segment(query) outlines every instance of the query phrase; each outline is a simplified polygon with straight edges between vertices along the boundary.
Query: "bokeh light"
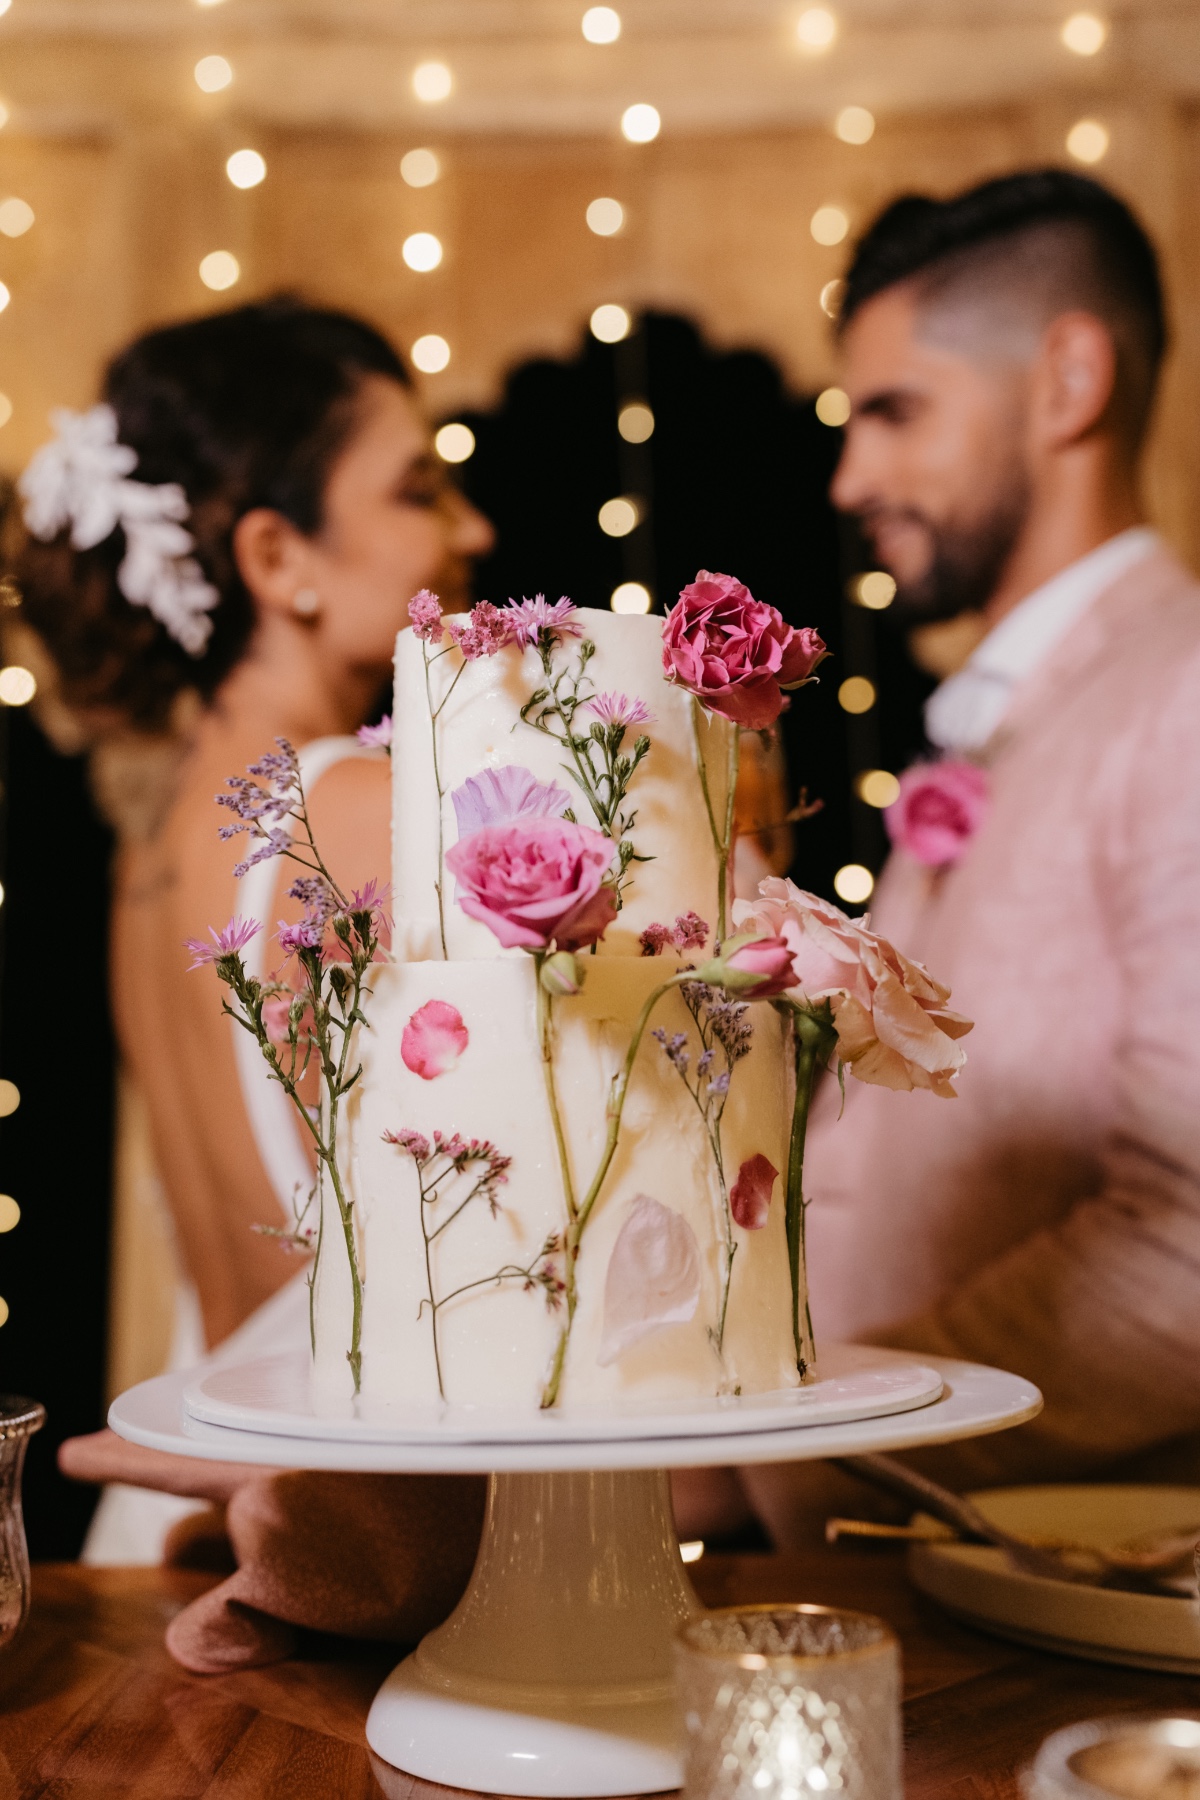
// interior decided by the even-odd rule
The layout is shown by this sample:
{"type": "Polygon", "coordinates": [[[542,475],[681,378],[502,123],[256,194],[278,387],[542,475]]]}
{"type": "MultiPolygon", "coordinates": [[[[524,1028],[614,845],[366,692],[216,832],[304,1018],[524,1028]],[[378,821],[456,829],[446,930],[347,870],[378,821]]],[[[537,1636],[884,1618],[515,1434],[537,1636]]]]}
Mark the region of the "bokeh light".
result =
{"type": "Polygon", "coordinates": [[[406,153],[400,163],[400,172],[407,185],[416,188],[428,187],[438,180],[441,170],[439,158],[433,150],[421,146],[406,153]]]}
{"type": "Polygon", "coordinates": [[[661,128],[661,119],[656,107],[646,103],[637,103],[626,108],[622,116],[621,125],[622,134],[630,143],[648,143],[657,137],[661,128]]]}
{"type": "Polygon", "coordinates": [[[427,232],[418,232],[408,236],[402,244],[402,254],[405,264],[415,272],[428,272],[438,267],[443,259],[443,249],[440,241],[434,234],[427,232]]]}
{"type": "Polygon", "coordinates": [[[1105,21],[1096,15],[1086,12],[1072,14],[1061,28],[1061,40],[1065,47],[1077,55],[1088,57],[1094,55],[1102,48],[1108,37],[1108,27],[1105,21]]]}
{"type": "Polygon", "coordinates": [[[845,284],[842,279],[838,278],[825,283],[820,290],[819,303],[823,312],[832,319],[836,319],[839,313],[841,298],[845,284]]]}
{"type": "Polygon", "coordinates": [[[625,219],[624,209],[618,200],[608,197],[600,197],[591,201],[586,210],[586,222],[589,228],[594,234],[602,236],[612,236],[621,230],[625,219]]]}
{"type": "MultiPolygon", "coordinates": [[[[8,395],[0,392],[0,428],[7,424],[13,415],[13,403],[8,395]]],[[[0,898],[2,898],[2,889],[0,889],[0,898]]]]}
{"type": "Polygon", "coordinates": [[[869,769],[860,773],[854,784],[858,797],[869,806],[882,810],[894,804],[900,794],[900,783],[892,772],[881,769],[869,769]]]}
{"type": "Polygon", "coordinates": [[[1066,147],[1070,155],[1076,160],[1087,165],[1092,165],[1103,159],[1110,145],[1110,134],[1103,124],[1093,119],[1084,119],[1077,122],[1067,134],[1066,147]]]}
{"type": "Polygon", "coordinates": [[[226,88],[232,83],[233,77],[232,66],[226,58],[218,55],[210,55],[199,60],[194,69],[194,78],[197,86],[205,93],[216,93],[226,88]]]}
{"type": "Polygon", "coordinates": [[[11,238],[22,236],[31,228],[35,221],[35,217],[32,207],[25,201],[17,197],[9,197],[0,204],[0,232],[11,238]]]}
{"type": "Polygon", "coordinates": [[[233,185],[240,189],[249,189],[259,185],[265,178],[268,169],[265,160],[260,153],[250,148],[244,148],[233,153],[227,160],[226,171],[228,178],[233,185]]]}
{"type": "Polygon", "coordinates": [[[820,393],[815,402],[815,410],[818,420],[826,426],[840,427],[846,424],[850,417],[851,409],[849,398],[845,391],[837,387],[830,387],[820,393]]]}
{"type": "MultiPolygon", "coordinates": [[[[9,706],[22,706],[28,704],[34,697],[37,691],[37,683],[32,671],[20,665],[14,664],[0,668],[0,703],[9,706]]],[[[0,1117],[5,1116],[0,1110],[0,1117]]],[[[1,1081],[0,1088],[4,1085],[1,1081]]]]}
{"type": "Polygon", "coordinates": [[[18,1204],[12,1196],[5,1194],[0,1194],[0,1233],[7,1233],[16,1227],[20,1220],[20,1209],[18,1204]]]}
{"type": "Polygon", "coordinates": [[[602,343],[615,343],[621,341],[629,335],[632,321],[629,312],[621,305],[606,302],[593,310],[589,321],[592,334],[602,343]]]}
{"type": "Polygon", "coordinates": [[[634,581],[620,583],[613,591],[610,600],[611,609],[618,614],[637,615],[649,613],[652,605],[652,597],[649,590],[644,584],[634,581]]]}
{"type": "Polygon", "coordinates": [[[622,407],[618,416],[618,430],[620,435],[626,442],[637,444],[646,442],[653,434],[655,426],[654,414],[649,406],[643,402],[630,402],[622,407]]]}
{"type": "Polygon", "coordinates": [[[439,373],[447,367],[451,359],[450,346],[443,336],[433,333],[422,335],[412,344],[410,354],[413,365],[422,373],[431,374],[439,373]]]}
{"type": "Polygon", "coordinates": [[[818,6],[805,9],[798,18],[796,28],[797,39],[802,49],[810,53],[821,53],[828,50],[836,40],[838,25],[835,15],[826,7],[818,6]]]}
{"type": "Polygon", "coordinates": [[[833,246],[842,242],[846,236],[849,229],[849,218],[842,208],[832,205],[826,205],[817,209],[810,221],[810,232],[814,240],[822,246],[833,246]]]}
{"type": "Polygon", "coordinates": [[[841,109],[836,117],[834,126],[835,134],[842,142],[853,145],[865,145],[874,135],[876,124],[873,114],[865,107],[850,105],[841,109]]]}
{"type": "Polygon", "coordinates": [[[869,869],[859,863],[849,863],[838,869],[834,877],[834,890],[839,898],[849,904],[861,904],[871,897],[875,884],[874,877],[869,869]]]}
{"type": "Polygon", "coordinates": [[[856,603],[869,610],[884,610],[891,605],[896,593],[896,582],[891,574],[883,570],[866,571],[856,577],[852,585],[852,596],[856,603]]]}
{"type": "Polygon", "coordinates": [[[476,446],[475,435],[468,426],[460,422],[452,422],[440,427],[434,438],[435,449],[443,461],[452,464],[459,464],[469,460],[476,446]]]}
{"type": "Polygon", "coordinates": [[[449,66],[440,61],[428,61],[420,64],[414,69],[411,80],[412,89],[417,99],[426,104],[435,104],[446,100],[453,90],[453,76],[449,66]]]}
{"type": "Polygon", "coordinates": [[[588,8],[584,13],[581,22],[582,34],[587,41],[594,44],[609,44],[615,42],[621,34],[621,21],[619,13],[611,7],[602,5],[588,8]]]}
{"type": "Polygon", "coordinates": [[[205,285],[214,291],[223,291],[235,285],[240,276],[240,266],[236,257],[228,251],[218,250],[205,255],[199,266],[200,278],[205,285]]]}
{"type": "Polygon", "coordinates": [[[15,1113],[21,1102],[21,1098],[19,1090],[14,1082],[8,1079],[0,1079],[0,1118],[8,1117],[15,1113]]]}
{"type": "Polygon", "coordinates": [[[861,715],[871,710],[877,699],[876,689],[871,681],[862,676],[851,676],[842,681],[838,690],[838,701],[843,710],[853,715],[861,715]]]}
{"type": "Polygon", "coordinates": [[[601,530],[610,537],[621,538],[630,534],[639,523],[640,513],[637,503],[630,498],[622,496],[606,501],[599,510],[598,519],[601,530]]]}
{"type": "Polygon", "coordinates": [[[6,284],[0,281],[0,312],[2,312],[9,306],[11,299],[11,293],[6,284]]]}

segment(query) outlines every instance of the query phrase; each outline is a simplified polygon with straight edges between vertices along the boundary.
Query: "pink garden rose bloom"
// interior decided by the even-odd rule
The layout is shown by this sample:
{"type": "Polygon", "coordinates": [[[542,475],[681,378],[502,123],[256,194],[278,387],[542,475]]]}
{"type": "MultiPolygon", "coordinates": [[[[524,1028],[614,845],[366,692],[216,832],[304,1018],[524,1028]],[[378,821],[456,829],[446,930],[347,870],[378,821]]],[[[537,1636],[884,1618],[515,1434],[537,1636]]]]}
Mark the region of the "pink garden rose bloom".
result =
{"type": "Polygon", "coordinates": [[[891,841],[918,862],[934,868],[958,863],[986,816],[990,802],[988,779],[982,768],[964,761],[949,760],[913,766],[900,776],[900,796],[883,814],[891,841]]]}
{"type": "Polygon", "coordinates": [[[761,1230],[767,1223],[773,1188],[779,1172],[761,1152],[742,1163],[730,1195],[730,1208],[734,1221],[745,1230],[761,1230]]]}
{"type": "Polygon", "coordinates": [[[791,949],[785,937],[764,933],[741,941],[741,935],[728,943],[713,962],[697,971],[698,979],[711,979],[735,992],[745,992],[750,999],[766,1000],[788,992],[795,982],[791,949]]]}
{"type": "Polygon", "coordinates": [[[541,783],[523,765],[511,764],[481,770],[478,775],[469,777],[451,794],[460,839],[486,826],[506,823],[519,818],[546,816],[559,817],[571,807],[570,794],[556,783],[541,783]]]}
{"type": "Polygon", "coordinates": [[[553,941],[558,949],[577,950],[598,941],[616,914],[616,901],[612,888],[601,884],[613,861],[613,843],[599,832],[559,818],[527,817],[479,829],[448,850],[444,861],[458,882],[457,902],[467,915],[488,925],[504,948],[544,949],[553,941]]]}
{"type": "Polygon", "coordinates": [[[790,628],[775,608],[755,600],[747,588],[733,577],[701,571],[666,617],[663,633],[663,665],[666,678],[690,691],[705,708],[749,729],[765,729],[776,721],[784,707],[783,690],[803,685],[827,651],[815,630],[790,628]]]}
{"type": "Polygon", "coordinates": [[[955,1097],[953,1079],[967,1059],[956,1041],[972,1029],[972,1022],[947,1009],[950,991],[867,927],[867,919],[852,920],[837,907],[781,878],[763,880],[758,901],[735,901],[732,914],[739,929],[776,932],[789,946],[793,967],[792,997],[801,1005],[829,1001],[838,1040],[838,1056],[858,1079],[898,1090],[927,1089],[943,1097],[955,1097]]]}
{"type": "Polygon", "coordinates": [[[695,1315],[701,1294],[701,1257],[695,1234],[682,1215],[645,1194],[636,1196],[611,1252],[605,1283],[602,1339],[596,1361],[603,1367],[614,1363],[622,1353],[664,1326],[690,1321],[695,1315]]]}
{"type": "Polygon", "coordinates": [[[424,1080],[431,1081],[453,1070],[468,1046],[469,1035],[461,1014],[454,1005],[434,998],[411,1014],[402,1034],[401,1057],[406,1067],[424,1080]]]}

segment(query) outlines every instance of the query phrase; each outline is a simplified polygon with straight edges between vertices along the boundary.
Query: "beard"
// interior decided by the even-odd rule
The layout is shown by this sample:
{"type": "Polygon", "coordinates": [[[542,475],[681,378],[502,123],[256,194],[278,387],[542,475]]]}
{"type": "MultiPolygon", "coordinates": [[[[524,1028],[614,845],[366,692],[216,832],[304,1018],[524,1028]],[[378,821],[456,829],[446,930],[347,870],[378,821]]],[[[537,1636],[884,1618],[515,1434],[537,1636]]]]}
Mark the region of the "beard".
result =
{"type": "MultiPolygon", "coordinates": [[[[1030,509],[1030,486],[1023,474],[1013,470],[988,511],[969,521],[934,521],[915,508],[897,509],[892,517],[903,517],[921,526],[930,538],[930,558],[923,574],[906,580],[897,576],[897,589],[893,604],[893,615],[912,625],[949,619],[969,611],[982,611],[1000,583],[1000,579],[1025,526],[1030,509]]],[[[869,538],[872,517],[868,512],[862,522],[869,538]]]]}

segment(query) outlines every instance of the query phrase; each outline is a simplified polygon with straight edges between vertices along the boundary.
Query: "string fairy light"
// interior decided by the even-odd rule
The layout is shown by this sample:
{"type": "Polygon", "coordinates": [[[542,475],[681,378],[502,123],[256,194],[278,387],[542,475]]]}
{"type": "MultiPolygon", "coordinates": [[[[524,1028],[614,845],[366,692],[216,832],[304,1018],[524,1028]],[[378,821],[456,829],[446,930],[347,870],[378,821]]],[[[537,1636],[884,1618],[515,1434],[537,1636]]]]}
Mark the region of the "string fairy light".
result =
{"type": "Polygon", "coordinates": [[[420,336],[411,346],[410,357],[413,364],[421,373],[432,374],[440,373],[449,365],[451,358],[450,346],[445,338],[437,334],[431,333],[420,336]]]}
{"type": "Polygon", "coordinates": [[[649,613],[652,605],[652,596],[645,584],[635,581],[627,581],[619,584],[613,591],[610,598],[610,607],[616,613],[626,615],[639,615],[649,613]]]}
{"type": "Polygon", "coordinates": [[[585,216],[588,227],[594,234],[605,237],[614,235],[622,229],[625,221],[625,212],[621,203],[611,197],[599,197],[589,203],[585,216]]]}
{"type": "Polygon", "coordinates": [[[402,257],[407,267],[415,272],[429,272],[437,268],[443,260],[443,248],[441,242],[434,234],[427,232],[417,232],[406,237],[402,246],[402,257]]]}
{"type": "Polygon", "coordinates": [[[445,101],[453,91],[453,76],[449,66],[439,60],[420,63],[414,70],[411,79],[412,90],[419,101],[426,104],[435,104],[445,101]]]}
{"type": "Polygon", "coordinates": [[[626,495],[607,500],[599,509],[598,522],[602,531],[609,537],[622,538],[630,534],[640,522],[640,509],[636,501],[626,495]]]}
{"type": "Polygon", "coordinates": [[[806,8],[800,15],[796,24],[796,36],[801,49],[810,54],[820,54],[830,49],[835,41],[838,33],[838,21],[832,11],[822,5],[806,8]]]}
{"type": "Polygon", "coordinates": [[[622,341],[629,335],[632,321],[627,309],[615,303],[607,303],[596,307],[590,317],[589,323],[592,334],[598,341],[608,344],[622,341]]]}
{"type": "Polygon", "coordinates": [[[597,45],[606,45],[616,42],[621,35],[622,23],[619,13],[607,5],[590,6],[581,17],[581,33],[588,42],[597,45]]]}
{"type": "Polygon", "coordinates": [[[1098,53],[1108,38],[1108,27],[1105,21],[1092,13],[1080,12],[1071,15],[1062,26],[1060,37],[1065,47],[1076,55],[1090,57],[1098,53]]]}
{"type": "Polygon", "coordinates": [[[628,142],[641,144],[650,142],[658,137],[661,127],[661,118],[657,108],[647,103],[635,103],[625,109],[621,121],[622,134],[628,142]]]}
{"type": "MultiPolygon", "coordinates": [[[[1075,160],[1091,166],[1103,159],[1110,145],[1110,134],[1106,127],[1097,120],[1085,118],[1077,122],[1069,131],[1066,138],[1066,150],[1075,160]]],[[[0,207],[0,216],[4,210],[0,207]]]]}
{"type": "Polygon", "coordinates": [[[436,182],[441,174],[440,160],[434,151],[424,146],[408,151],[402,158],[400,164],[400,174],[408,186],[415,188],[424,188],[436,182]]]}
{"type": "Polygon", "coordinates": [[[655,426],[654,414],[647,403],[635,400],[622,406],[618,415],[618,433],[626,443],[641,444],[647,442],[653,434],[655,426]]]}
{"type": "Polygon", "coordinates": [[[849,219],[843,208],[828,204],[820,207],[813,214],[810,221],[810,233],[815,242],[823,246],[832,247],[842,242],[849,231],[849,219]]]}
{"type": "Polygon", "coordinates": [[[233,68],[225,57],[218,55],[210,55],[200,59],[196,64],[193,72],[196,85],[205,93],[214,93],[219,92],[230,86],[233,80],[233,68]]]}
{"type": "Polygon", "coordinates": [[[443,461],[452,464],[459,464],[468,460],[474,452],[476,445],[475,435],[465,423],[455,421],[445,424],[435,433],[434,444],[436,452],[443,461]]]}
{"type": "Polygon", "coordinates": [[[822,424],[834,428],[843,426],[848,422],[851,412],[851,403],[845,391],[837,387],[831,387],[824,390],[818,395],[814,405],[816,416],[822,424]]]}
{"type": "Polygon", "coordinates": [[[200,278],[204,285],[215,291],[224,291],[237,283],[241,272],[238,260],[231,252],[218,250],[205,255],[199,266],[200,278]]]}
{"type": "Polygon", "coordinates": [[[834,123],[835,136],[844,143],[859,146],[866,144],[873,137],[876,127],[874,115],[866,108],[858,105],[849,105],[839,110],[834,123]]]}
{"type": "Polygon", "coordinates": [[[850,904],[861,904],[871,897],[875,884],[875,878],[867,866],[857,863],[849,863],[839,868],[834,877],[833,885],[838,898],[850,904]]]}
{"type": "Polygon", "coordinates": [[[250,189],[262,183],[267,173],[266,161],[260,153],[250,148],[243,148],[231,154],[226,163],[226,174],[231,183],[239,189],[250,189]]]}

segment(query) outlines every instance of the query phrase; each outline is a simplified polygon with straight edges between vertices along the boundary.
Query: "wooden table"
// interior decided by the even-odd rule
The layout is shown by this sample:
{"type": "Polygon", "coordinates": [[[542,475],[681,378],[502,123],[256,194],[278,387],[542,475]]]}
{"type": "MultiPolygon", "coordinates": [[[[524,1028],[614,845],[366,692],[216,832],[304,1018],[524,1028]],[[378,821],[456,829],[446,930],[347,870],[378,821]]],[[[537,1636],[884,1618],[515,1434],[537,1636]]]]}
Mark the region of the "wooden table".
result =
{"type": "MultiPolygon", "coordinates": [[[[72,1564],[36,1568],[32,1617],[23,1638],[0,1662],[0,1800],[251,1800],[358,1800],[387,1794],[393,1800],[430,1800],[449,1793],[372,1763],[362,1731],[370,1699],[396,1656],[386,1649],[316,1643],[310,1655],[272,1668],[222,1677],[191,1677],[171,1662],[161,1642],[168,1619],[214,1578],[155,1570],[84,1570],[72,1564]]],[[[907,1794],[916,1800],[1017,1800],[1017,1773],[1046,1734],[1068,1721],[1105,1712],[1198,1708],[1200,1687],[1194,1680],[1105,1667],[1024,1650],[955,1625],[908,1588],[899,1556],[891,1548],[839,1548],[809,1555],[709,1557],[690,1571],[705,1603],[801,1599],[874,1610],[895,1626],[903,1642],[906,1685],[907,1794]]]]}

